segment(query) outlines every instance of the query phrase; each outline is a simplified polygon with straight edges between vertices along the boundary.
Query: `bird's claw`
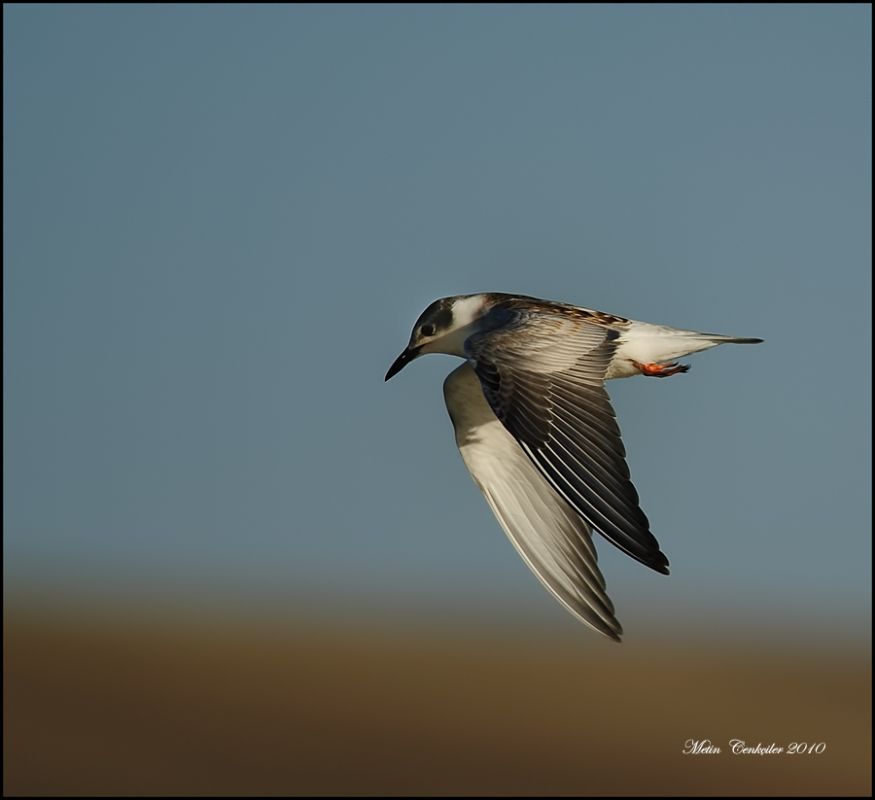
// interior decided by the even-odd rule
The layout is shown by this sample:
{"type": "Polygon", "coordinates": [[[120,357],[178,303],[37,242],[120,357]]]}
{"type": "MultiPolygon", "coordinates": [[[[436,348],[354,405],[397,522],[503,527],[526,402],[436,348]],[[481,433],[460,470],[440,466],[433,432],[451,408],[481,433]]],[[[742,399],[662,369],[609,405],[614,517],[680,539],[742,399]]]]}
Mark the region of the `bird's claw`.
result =
{"type": "Polygon", "coordinates": [[[690,365],[674,362],[667,364],[652,363],[642,364],[636,362],[636,366],[643,375],[662,378],[681,373],[685,373],[690,369],[690,365]]]}

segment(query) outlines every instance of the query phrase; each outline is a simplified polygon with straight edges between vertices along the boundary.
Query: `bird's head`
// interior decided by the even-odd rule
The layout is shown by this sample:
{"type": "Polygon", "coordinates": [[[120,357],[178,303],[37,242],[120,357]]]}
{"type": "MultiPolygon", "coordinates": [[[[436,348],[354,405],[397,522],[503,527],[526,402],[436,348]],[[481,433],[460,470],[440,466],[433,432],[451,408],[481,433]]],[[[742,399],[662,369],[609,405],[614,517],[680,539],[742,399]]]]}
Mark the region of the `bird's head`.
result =
{"type": "Polygon", "coordinates": [[[464,340],[475,331],[476,323],[490,308],[489,295],[475,294],[443,298],[435,301],[424,310],[414,325],[408,345],[390,367],[385,377],[387,381],[418,356],[430,353],[441,353],[465,357],[464,340]]]}

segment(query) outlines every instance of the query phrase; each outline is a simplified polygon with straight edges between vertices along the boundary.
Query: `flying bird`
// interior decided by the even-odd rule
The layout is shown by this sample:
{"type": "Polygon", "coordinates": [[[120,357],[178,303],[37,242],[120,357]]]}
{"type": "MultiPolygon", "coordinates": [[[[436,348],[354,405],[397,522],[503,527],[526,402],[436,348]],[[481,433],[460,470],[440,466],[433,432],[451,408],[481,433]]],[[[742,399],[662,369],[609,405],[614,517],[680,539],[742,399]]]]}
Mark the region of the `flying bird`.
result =
{"type": "Polygon", "coordinates": [[[620,433],[604,384],[609,379],[638,375],[665,377],[689,371],[675,359],[725,343],[746,344],[763,341],[680,329],[633,320],[585,308],[516,294],[486,293],[441,298],[429,305],[416,321],[407,347],[386,372],[387,381],[418,356],[430,353],[451,354],[466,360],[444,380],[444,396],[460,453],[473,478],[520,556],[557,600],[580,621],[618,642],[622,632],[599,567],[591,533],[595,530],[628,555],[660,573],[668,574],[669,563],[652,532],[630,477],[620,433]]]}

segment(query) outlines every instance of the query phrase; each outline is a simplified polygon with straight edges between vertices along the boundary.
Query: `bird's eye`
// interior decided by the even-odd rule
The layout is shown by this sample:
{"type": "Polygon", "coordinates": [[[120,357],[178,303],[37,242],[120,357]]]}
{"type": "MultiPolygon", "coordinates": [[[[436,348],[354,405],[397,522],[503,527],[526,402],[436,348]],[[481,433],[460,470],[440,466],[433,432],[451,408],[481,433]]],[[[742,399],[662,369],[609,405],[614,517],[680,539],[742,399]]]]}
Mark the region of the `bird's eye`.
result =
{"type": "Polygon", "coordinates": [[[431,324],[424,324],[420,329],[420,333],[422,336],[429,337],[435,334],[435,326],[431,324]]]}

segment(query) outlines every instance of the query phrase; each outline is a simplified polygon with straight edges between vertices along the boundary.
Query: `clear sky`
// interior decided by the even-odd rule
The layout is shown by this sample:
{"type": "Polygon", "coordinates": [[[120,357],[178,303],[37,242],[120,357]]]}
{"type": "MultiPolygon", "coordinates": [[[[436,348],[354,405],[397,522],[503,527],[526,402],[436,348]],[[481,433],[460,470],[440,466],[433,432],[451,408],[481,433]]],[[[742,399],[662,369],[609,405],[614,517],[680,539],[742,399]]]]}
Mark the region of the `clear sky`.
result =
{"type": "Polygon", "coordinates": [[[5,577],[11,590],[167,597],[284,609],[402,607],[459,620],[480,614],[574,626],[518,559],[459,460],[440,386],[455,360],[431,355],[385,385],[382,378],[424,306],[440,296],[478,291],[521,292],[676,326],[767,339],[760,347],[725,347],[692,357],[692,372],[662,382],[640,378],[609,383],[643,507],[672,566],[671,578],[654,574],[599,540],[602,566],[627,634],[679,619],[701,624],[832,629],[865,621],[870,597],[871,507],[871,10],[868,6],[604,7],[8,6],[4,6],[4,469],[5,577]]]}

